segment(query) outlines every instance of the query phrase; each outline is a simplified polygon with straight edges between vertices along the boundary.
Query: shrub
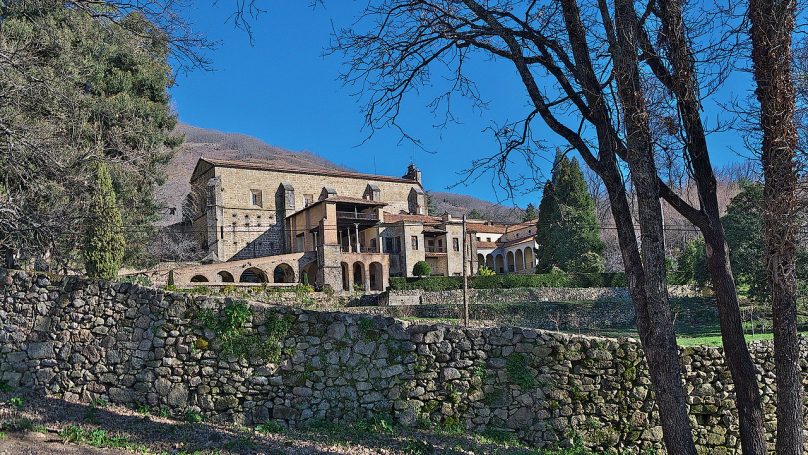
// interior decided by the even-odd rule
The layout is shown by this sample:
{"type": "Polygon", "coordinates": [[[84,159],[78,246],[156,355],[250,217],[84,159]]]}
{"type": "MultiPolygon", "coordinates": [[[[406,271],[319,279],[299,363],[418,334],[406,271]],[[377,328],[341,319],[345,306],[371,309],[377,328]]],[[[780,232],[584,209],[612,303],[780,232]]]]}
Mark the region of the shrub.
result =
{"type": "MultiPolygon", "coordinates": [[[[570,274],[558,273],[536,274],[523,275],[509,274],[484,276],[480,275],[469,278],[469,287],[476,289],[540,288],[545,287],[579,287],[583,288],[596,287],[626,287],[627,283],[625,272],[611,273],[570,274]]],[[[410,278],[394,277],[390,279],[390,290],[416,290],[435,291],[454,290],[462,288],[462,277],[431,276],[433,277],[410,278]]]]}
{"type": "Polygon", "coordinates": [[[203,417],[201,413],[198,412],[193,410],[189,410],[186,414],[186,421],[189,423],[198,423],[203,421],[203,417]]]}
{"type": "Polygon", "coordinates": [[[419,277],[423,277],[431,275],[431,268],[426,261],[418,261],[413,268],[413,275],[419,277]]]}
{"type": "Polygon", "coordinates": [[[495,276],[496,274],[494,270],[484,266],[479,268],[478,273],[479,276],[495,276]]]}

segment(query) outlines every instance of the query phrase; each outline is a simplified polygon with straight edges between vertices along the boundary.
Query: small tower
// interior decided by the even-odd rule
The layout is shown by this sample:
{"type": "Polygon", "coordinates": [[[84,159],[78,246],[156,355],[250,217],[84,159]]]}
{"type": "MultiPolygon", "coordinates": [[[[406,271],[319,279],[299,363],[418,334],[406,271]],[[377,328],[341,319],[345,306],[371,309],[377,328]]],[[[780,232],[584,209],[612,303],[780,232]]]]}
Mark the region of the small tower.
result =
{"type": "Polygon", "coordinates": [[[407,169],[407,173],[401,178],[417,181],[420,185],[422,182],[422,177],[421,172],[414,163],[410,163],[407,169]]]}

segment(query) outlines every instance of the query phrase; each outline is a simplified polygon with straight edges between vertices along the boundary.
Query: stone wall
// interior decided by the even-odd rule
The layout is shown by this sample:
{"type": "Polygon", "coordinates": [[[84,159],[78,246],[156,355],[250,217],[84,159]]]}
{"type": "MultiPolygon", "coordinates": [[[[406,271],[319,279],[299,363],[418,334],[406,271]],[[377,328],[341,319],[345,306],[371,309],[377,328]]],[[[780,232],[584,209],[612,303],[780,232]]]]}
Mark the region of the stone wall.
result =
{"type": "MultiPolygon", "coordinates": [[[[617,299],[626,300],[630,298],[627,288],[577,288],[555,287],[537,287],[533,288],[485,289],[468,289],[469,302],[473,304],[547,302],[557,302],[613,300],[617,299]]],[[[415,290],[390,290],[388,300],[388,305],[404,305],[416,303],[428,305],[453,304],[462,303],[462,290],[433,291],[415,290]]],[[[697,289],[691,286],[669,286],[669,293],[670,297],[692,297],[700,295],[697,289]]]]}
{"type": "MultiPolygon", "coordinates": [[[[388,416],[403,425],[414,425],[420,421],[474,431],[490,429],[508,430],[539,447],[562,445],[574,430],[594,450],[606,448],[635,453],[661,447],[661,434],[641,350],[636,341],[592,338],[517,328],[468,329],[441,325],[415,325],[389,318],[309,311],[269,305],[246,305],[227,299],[195,298],[138,286],[69,280],[58,284],[17,271],[8,276],[0,269],[0,377],[11,385],[28,387],[71,401],[87,402],[98,397],[123,405],[147,404],[182,419],[188,411],[200,412],[208,418],[254,423],[272,419],[286,425],[300,425],[319,419],[347,422],[368,416],[388,416]],[[243,330],[233,332],[225,328],[239,314],[247,316],[243,330]]],[[[737,421],[732,405],[730,380],[718,348],[686,348],[682,354],[690,410],[698,443],[703,453],[733,453],[738,450],[737,421]]],[[[773,429],[773,369],[770,346],[758,343],[751,348],[761,372],[767,425],[773,429]]]]}

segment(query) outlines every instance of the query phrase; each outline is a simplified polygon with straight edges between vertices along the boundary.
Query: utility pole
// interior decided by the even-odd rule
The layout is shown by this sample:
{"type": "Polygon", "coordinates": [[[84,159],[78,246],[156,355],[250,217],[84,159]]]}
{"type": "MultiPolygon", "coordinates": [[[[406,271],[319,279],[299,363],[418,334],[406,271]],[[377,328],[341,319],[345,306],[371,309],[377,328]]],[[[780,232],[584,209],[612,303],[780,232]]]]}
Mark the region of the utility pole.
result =
{"type": "Polygon", "coordinates": [[[466,215],[464,214],[462,218],[462,234],[463,238],[462,243],[462,253],[463,269],[462,273],[463,277],[463,309],[464,325],[469,326],[468,290],[467,263],[466,253],[467,243],[467,230],[466,215]]]}

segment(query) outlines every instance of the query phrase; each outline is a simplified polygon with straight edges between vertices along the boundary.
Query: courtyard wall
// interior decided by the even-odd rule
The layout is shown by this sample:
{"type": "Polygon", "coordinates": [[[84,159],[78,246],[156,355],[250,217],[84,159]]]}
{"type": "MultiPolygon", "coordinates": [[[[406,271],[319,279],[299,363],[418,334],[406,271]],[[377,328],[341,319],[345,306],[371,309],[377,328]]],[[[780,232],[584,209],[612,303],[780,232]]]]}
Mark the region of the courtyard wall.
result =
{"type": "MultiPolygon", "coordinates": [[[[89,402],[97,397],[130,407],[145,403],[182,419],[190,410],[211,418],[254,424],[271,419],[292,427],[323,419],[340,422],[384,415],[405,426],[426,423],[473,431],[494,430],[511,432],[539,447],[562,445],[575,432],[593,449],[618,449],[630,454],[661,447],[661,431],[641,347],[636,340],[595,338],[513,327],[474,329],[441,325],[416,325],[386,317],[312,311],[179,294],[126,284],[68,279],[54,283],[47,277],[0,270],[0,378],[12,386],[23,386],[74,402],[89,402]]],[[[731,381],[718,348],[686,348],[682,352],[687,397],[699,449],[704,453],[735,453],[739,448],[731,381]]],[[[767,428],[774,429],[774,379],[771,346],[754,343],[751,348],[762,384],[767,428]]],[[[805,356],[799,361],[806,371],[805,356]]]]}

